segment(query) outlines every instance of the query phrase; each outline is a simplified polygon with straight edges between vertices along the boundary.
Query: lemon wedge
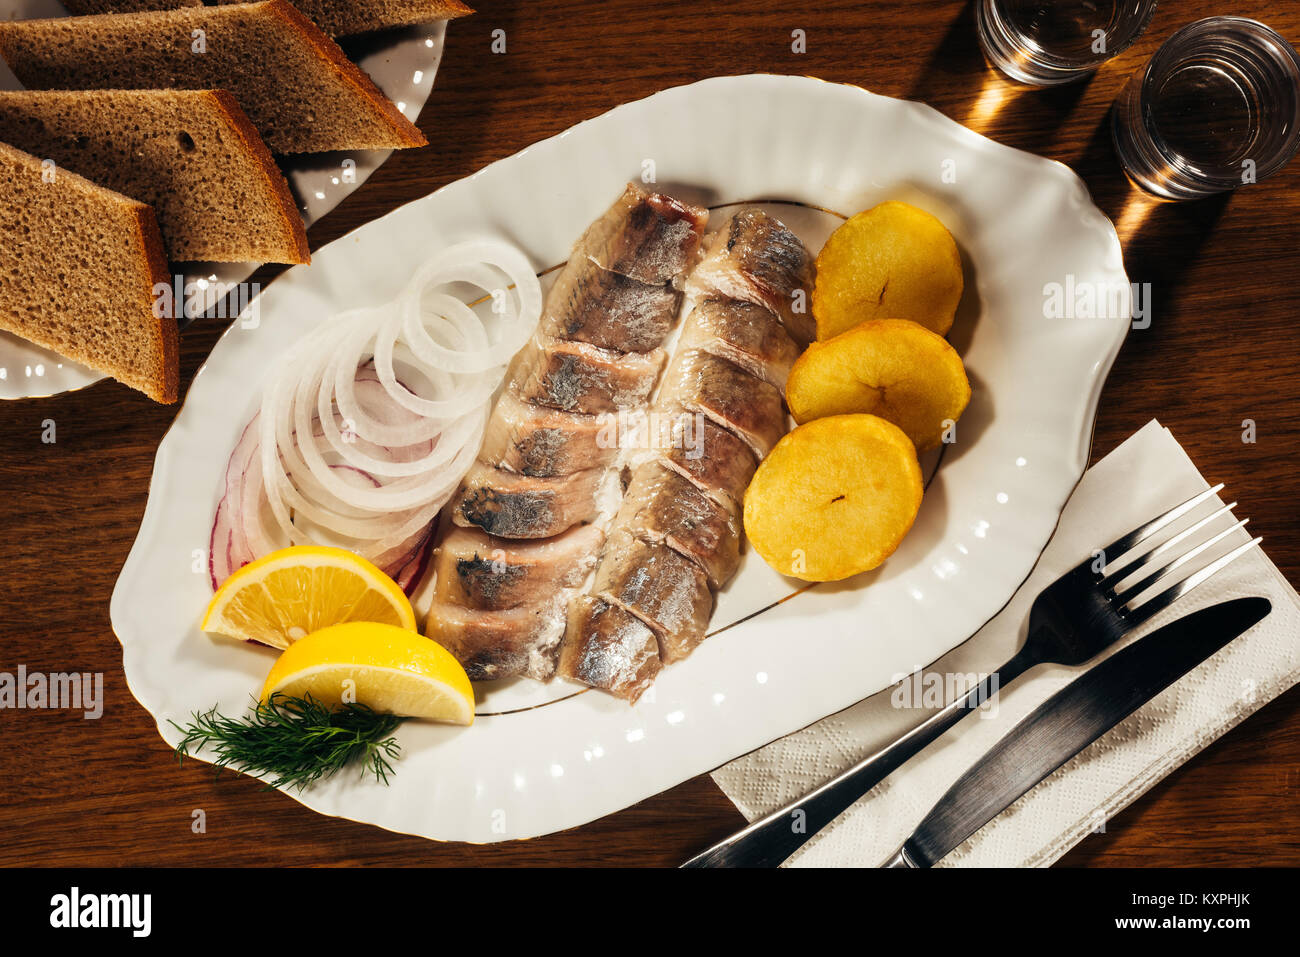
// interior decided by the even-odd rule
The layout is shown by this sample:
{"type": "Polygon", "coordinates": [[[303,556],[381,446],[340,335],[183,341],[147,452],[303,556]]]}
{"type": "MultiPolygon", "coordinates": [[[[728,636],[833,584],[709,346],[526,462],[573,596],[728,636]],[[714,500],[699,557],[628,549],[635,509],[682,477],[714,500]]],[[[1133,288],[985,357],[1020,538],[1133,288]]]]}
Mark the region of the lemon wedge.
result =
{"type": "Polygon", "coordinates": [[[365,622],[353,622],[324,628],[296,642],[280,655],[267,677],[261,695],[264,702],[275,692],[298,698],[309,694],[324,705],[335,707],[348,701],[363,704],[381,712],[461,725],[473,724],[475,704],[472,687],[463,667],[448,651],[432,640],[397,626],[365,622]]]}
{"type": "Polygon", "coordinates": [[[379,622],[416,632],[415,613],[402,589],[376,566],[347,550],[329,547],[297,546],[278,550],[239,569],[227,579],[213,597],[201,622],[202,630],[284,649],[308,634],[328,626],[353,621],[379,622]]]}

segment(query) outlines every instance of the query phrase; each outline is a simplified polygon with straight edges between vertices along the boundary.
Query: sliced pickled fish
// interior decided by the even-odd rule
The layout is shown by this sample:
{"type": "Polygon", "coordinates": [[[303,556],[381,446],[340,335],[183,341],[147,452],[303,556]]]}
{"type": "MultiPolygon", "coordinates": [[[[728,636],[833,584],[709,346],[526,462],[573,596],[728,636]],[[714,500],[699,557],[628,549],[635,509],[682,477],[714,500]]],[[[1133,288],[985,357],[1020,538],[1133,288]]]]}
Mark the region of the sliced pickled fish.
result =
{"type": "Polygon", "coordinates": [[[603,268],[581,253],[575,253],[561,272],[548,296],[540,327],[543,333],[555,338],[584,342],[616,352],[644,352],[659,347],[676,324],[682,294],[669,283],[650,284],[603,268]]]}
{"type": "Polygon", "coordinates": [[[736,572],[740,558],[740,523],[737,511],[725,507],[699,490],[686,478],[656,462],[651,462],[641,466],[634,472],[615,523],[645,541],[665,544],[693,561],[705,572],[711,587],[718,589],[736,572]]]}
{"type": "Polygon", "coordinates": [[[786,416],[781,392],[770,384],[750,374],[730,361],[700,349],[684,349],[679,351],[666,373],[661,396],[665,404],[700,412],[742,439],[760,461],[786,432],[786,416]]]}
{"type": "Polygon", "coordinates": [[[619,607],[589,596],[581,596],[572,606],[557,671],[560,676],[610,693],[634,703],[656,678],[662,667],[657,640],[653,632],[640,620],[619,607]]]}
{"type": "Polygon", "coordinates": [[[731,433],[705,418],[694,442],[665,450],[661,457],[663,464],[684,476],[705,493],[733,511],[738,509],[743,499],[744,492],[757,467],[757,461],[748,445],[731,433]]]}
{"type": "Polygon", "coordinates": [[[712,296],[700,302],[693,308],[684,326],[679,348],[699,348],[724,358],[783,392],[790,370],[801,351],[776,315],[764,307],[749,302],[712,296]]]}
{"type": "Polygon", "coordinates": [[[452,528],[441,543],[434,564],[436,573],[435,600],[468,608],[492,611],[514,608],[523,605],[540,605],[553,598],[562,589],[580,586],[597,562],[604,539],[604,532],[593,524],[574,528],[554,538],[526,541],[497,538],[478,529],[452,528]]]}
{"type": "Polygon", "coordinates": [[[559,477],[535,477],[507,471],[478,463],[470,469],[452,503],[452,521],[463,527],[476,526],[498,537],[522,539],[549,538],[594,518],[597,512],[596,493],[604,472],[600,469],[590,469],[559,477]]]}
{"type": "MultiPolygon", "coordinates": [[[[621,411],[644,410],[667,360],[662,343],[678,321],[683,273],[696,263],[708,211],[630,184],[621,196],[581,237],[547,298],[539,330],[510,363],[505,389],[494,407],[478,457],[449,506],[452,522],[446,522],[437,561],[436,603],[428,631],[463,662],[473,679],[524,674],[545,679],[552,673],[573,592],[590,573],[604,534],[586,524],[598,517],[597,493],[618,455],[621,411]]],[[[643,688],[635,674],[627,679],[595,678],[633,699],[643,688]]],[[[595,676],[595,657],[574,672],[595,676]]],[[[658,667],[657,656],[643,679],[648,684],[658,667]]],[[[599,620],[607,624],[628,613],[620,611],[599,620]]]]}
{"type": "Polygon", "coordinates": [[[617,443],[608,440],[608,430],[597,416],[566,412],[525,402],[508,392],[502,395],[490,419],[478,458],[482,463],[536,477],[553,477],[593,468],[602,468],[610,464],[618,452],[617,443]]]}
{"type": "Polygon", "coordinates": [[[490,680],[521,675],[540,680],[549,680],[554,674],[557,649],[564,635],[564,604],[558,597],[541,605],[533,605],[498,611],[485,611],[442,602],[434,602],[426,622],[425,633],[453,654],[460,662],[471,680],[490,680]]]}
{"type": "Polygon", "coordinates": [[[644,405],[653,389],[667,357],[662,348],[643,353],[620,354],[585,343],[551,339],[531,343],[517,359],[509,374],[510,389],[522,400],[566,411],[588,414],[608,413],[644,405]]]}
{"type": "Polygon", "coordinates": [[[706,575],[698,565],[665,545],[642,542],[625,529],[611,530],[597,571],[593,591],[595,595],[630,612],[653,630],[658,640],[661,661],[667,664],[685,657],[704,639],[713,606],[713,598],[706,575]]]}
{"type": "Polygon", "coordinates": [[[577,252],[588,257],[604,268],[646,283],[659,284],[668,282],[687,271],[694,262],[708,216],[708,211],[663,194],[649,193],[635,184],[628,184],[624,192],[611,208],[590,226],[576,246],[577,252]]]}
{"type": "Polygon", "coordinates": [[[809,305],[813,284],[813,258],[801,241],[782,222],[755,208],[741,209],[710,241],[703,260],[690,277],[687,288],[703,298],[711,294],[760,304],[780,317],[793,338],[804,346],[815,338],[816,332],[809,305]]]}

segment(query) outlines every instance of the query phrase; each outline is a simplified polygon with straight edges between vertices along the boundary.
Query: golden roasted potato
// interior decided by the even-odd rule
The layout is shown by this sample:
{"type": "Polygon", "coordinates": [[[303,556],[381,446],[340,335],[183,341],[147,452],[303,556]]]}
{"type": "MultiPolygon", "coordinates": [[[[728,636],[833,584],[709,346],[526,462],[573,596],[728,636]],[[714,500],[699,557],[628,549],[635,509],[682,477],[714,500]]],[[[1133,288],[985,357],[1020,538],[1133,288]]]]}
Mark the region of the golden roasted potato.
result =
{"type": "Polygon", "coordinates": [[[746,492],[743,511],[745,532],[756,551],[778,572],[808,581],[836,581],[876,567],[895,551],[915,520],[923,492],[922,475],[912,443],[900,429],[875,415],[854,414],[826,417],[798,427],[780,440],[758,469],[746,492]]]}
{"type": "Polygon", "coordinates": [[[949,423],[955,422],[969,403],[971,390],[961,357],[943,337],[911,321],[895,319],[868,320],[824,342],[813,342],[794,365],[787,381],[787,403],[798,424],[829,416],[850,413],[869,413],[885,419],[902,429],[920,452],[938,446],[949,423]]]}
{"type": "Polygon", "coordinates": [[[811,302],[819,340],[829,339],[866,320],[878,318],[907,318],[945,336],[951,327],[963,289],[962,267],[957,245],[944,225],[934,216],[908,204],[889,200],[850,218],[832,234],[816,259],[816,279],[811,302]]]}

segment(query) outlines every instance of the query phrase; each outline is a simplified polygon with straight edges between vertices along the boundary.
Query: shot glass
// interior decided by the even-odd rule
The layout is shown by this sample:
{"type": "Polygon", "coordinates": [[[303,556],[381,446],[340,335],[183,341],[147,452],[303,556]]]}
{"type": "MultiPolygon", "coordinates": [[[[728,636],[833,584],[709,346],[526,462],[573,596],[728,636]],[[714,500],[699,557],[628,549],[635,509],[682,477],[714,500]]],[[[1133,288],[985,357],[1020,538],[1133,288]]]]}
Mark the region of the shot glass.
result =
{"type": "Polygon", "coordinates": [[[1113,106],[1112,131],[1116,152],[1130,180],[1155,196],[1173,200],[1197,199],[1262,180],[1284,168],[1300,146],[1300,57],[1287,41],[1261,22],[1239,17],[1213,17],[1194,22],[1171,35],[1145,66],[1132,75],[1113,106]]]}
{"type": "Polygon", "coordinates": [[[1144,31],[1156,7],[1156,0],[978,0],[976,7],[977,32],[986,60],[1013,79],[1036,86],[1053,86],[1081,80],[1132,44],[1144,31]]]}

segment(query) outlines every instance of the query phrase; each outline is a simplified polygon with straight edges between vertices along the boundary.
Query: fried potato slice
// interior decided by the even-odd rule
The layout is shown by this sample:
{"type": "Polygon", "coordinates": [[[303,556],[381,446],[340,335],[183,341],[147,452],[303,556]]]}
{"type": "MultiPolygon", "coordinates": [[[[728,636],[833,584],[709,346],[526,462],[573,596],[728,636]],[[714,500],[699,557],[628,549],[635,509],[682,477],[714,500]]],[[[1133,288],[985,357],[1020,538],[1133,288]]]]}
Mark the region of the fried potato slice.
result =
{"type": "Polygon", "coordinates": [[[944,336],[951,327],[963,289],[962,267],[957,245],[944,225],[935,216],[903,202],[887,201],[852,217],[832,234],[816,259],[816,281],[811,299],[818,340],[829,339],[866,320],[878,318],[900,318],[914,321],[944,336]]]}
{"type": "Polygon", "coordinates": [[[787,382],[787,402],[795,421],[802,424],[828,416],[852,413],[869,413],[885,419],[902,429],[920,452],[939,446],[948,425],[956,422],[968,404],[972,392],[960,355],[943,337],[912,321],[895,319],[868,320],[824,342],[813,342],[793,366],[787,382]]]}
{"type": "Polygon", "coordinates": [[[865,414],[829,416],[798,427],[781,439],[759,467],[746,493],[743,510],[745,531],[756,551],[777,571],[807,581],[835,581],[874,568],[894,552],[914,522],[923,493],[922,474],[912,443],[899,428],[876,416],[865,414]]]}

